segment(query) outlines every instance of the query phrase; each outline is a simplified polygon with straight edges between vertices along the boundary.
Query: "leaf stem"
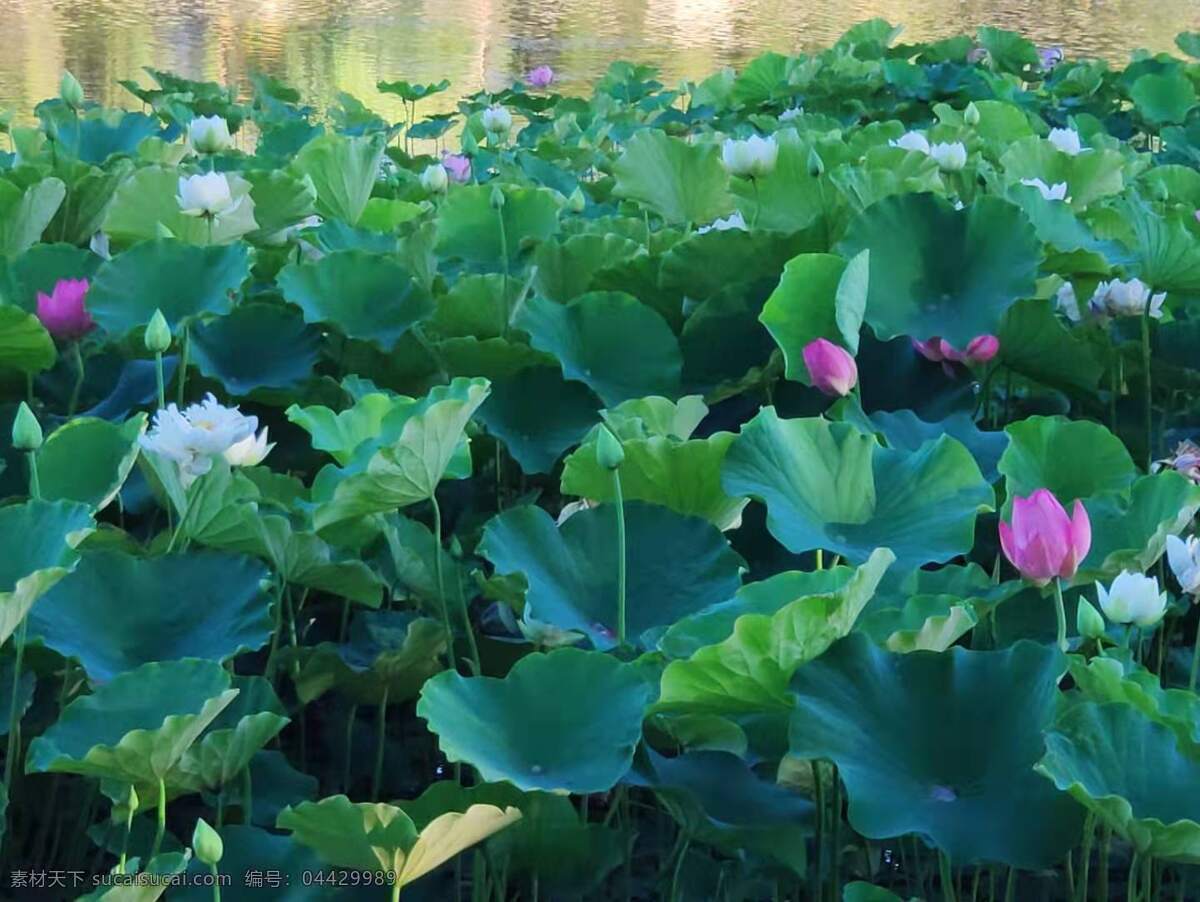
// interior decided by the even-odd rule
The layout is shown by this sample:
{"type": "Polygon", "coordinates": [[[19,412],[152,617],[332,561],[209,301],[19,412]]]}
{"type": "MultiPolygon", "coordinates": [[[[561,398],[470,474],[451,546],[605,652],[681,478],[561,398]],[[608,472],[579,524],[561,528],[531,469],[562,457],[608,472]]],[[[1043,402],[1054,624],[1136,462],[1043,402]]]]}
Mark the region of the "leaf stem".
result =
{"type": "Polygon", "coordinates": [[[41,498],[40,481],[36,456],[36,452],[30,450],[27,455],[29,470],[29,498],[36,500],[41,498]]]}
{"type": "Polygon", "coordinates": [[[957,895],[954,884],[951,859],[943,850],[939,849],[938,854],[939,861],[940,879],[943,897],[948,902],[957,902],[957,895]]]}
{"type": "Polygon", "coordinates": [[[1148,299],[1141,318],[1141,349],[1142,347],[1145,405],[1144,415],[1145,423],[1147,465],[1147,473],[1152,471],[1154,456],[1151,358],[1150,337],[1150,304],[1148,299]]]}
{"type": "Polygon", "coordinates": [[[164,778],[159,776],[158,783],[157,816],[157,824],[155,837],[150,856],[151,860],[159,854],[165,833],[166,823],[167,798],[164,778]]]}
{"type": "Polygon", "coordinates": [[[624,646],[627,636],[626,605],[627,576],[626,541],[626,529],[622,487],[618,468],[612,470],[614,505],[616,524],[617,562],[617,629],[618,643],[624,646]]]}
{"type": "Polygon", "coordinates": [[[454,650],[454,634],[444,590],[442,559],[441,555],[442,547],[442,519],[440,507],[434,490],[430,496],[434,526],[434,563],[437,587],[437,595],[444,627],[446,631],[447,647],[447,660],[451,669],[457,669],[457,662],[454,650]]]}
{"type": "Polygon", "coordinates": [[[77,340],[71,343],[72,357],[76,370],[76,376],[69,402],[67,414],[69,418],[74,416],[78,405],[79,398],[85,378],[85,366],[80,347],[81,342],[77,340]]]}
{"type": "Polygon", "coordinates": [[[190,353],[190,330],[184,326],[181,342],[181,354],[178,371],[177,396],[177,404],[182,407],[185,401],[185,392],[190,353]]]}
{"type": "Polygon", "coordinates": [[[16,760],[20,752],[21,741],[20,736],[19,691],[28,620],[26,615],[21,620],[14,637],[15,653],[12,689],[10,695],[10,705],[7,748],[5,764],[4,780],[5,798],[11,798],[11,789],[16,760]]]}
{"type": "Polygon", "coordinates": [[[381,786],[383,765],[385,757],[386,737],[386,723],[390,685],[385,683],[382,696],[378,706],[377,721],[377,740],[375,762],[372,782],[371,797],[373,801],[379,801],[379,794],[381,786]]]}

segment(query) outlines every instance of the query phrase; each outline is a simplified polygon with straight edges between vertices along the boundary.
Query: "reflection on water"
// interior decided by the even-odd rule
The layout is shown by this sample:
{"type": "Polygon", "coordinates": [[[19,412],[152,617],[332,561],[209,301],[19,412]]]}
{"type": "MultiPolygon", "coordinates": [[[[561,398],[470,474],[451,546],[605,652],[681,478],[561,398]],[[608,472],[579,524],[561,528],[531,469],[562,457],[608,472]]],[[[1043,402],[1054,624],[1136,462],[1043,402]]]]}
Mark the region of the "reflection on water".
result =
{"type": "Polygon", "coordinates": [[[1195,0],[773,0],[554,0],[548,4],[511,0],[0,0],[0,107],[27,113],[35,101],[56,93],[60,69],[69,68],[81,79],[91,98],[128,105],[131,99],[114,81],[141,76],[140,67],[150,65],[227,83],[240,83],[248,72],[265,71],[299,87],[307,100],[326,106],[338,90],[348,91],[384,113],[397,110],[373,88],[377,79],[453,80],[451,96],[500,85],[532,65],[548,63],[563,75],[566,89],[581,89],[617,57],[660,65],[666,81],[703,75],[720,65],[741,63],[766,48],[785,51],[827,44],[853,22],[878,15],[906,25],[905,40],[947,35],[977,24],[995,24],[1020,30],[1038,42],[1064,45],[1068,52],[1122,59],[1134,48],[1170,49],[1177,31],[1200,29],[1200,9],[1195,0]]]}

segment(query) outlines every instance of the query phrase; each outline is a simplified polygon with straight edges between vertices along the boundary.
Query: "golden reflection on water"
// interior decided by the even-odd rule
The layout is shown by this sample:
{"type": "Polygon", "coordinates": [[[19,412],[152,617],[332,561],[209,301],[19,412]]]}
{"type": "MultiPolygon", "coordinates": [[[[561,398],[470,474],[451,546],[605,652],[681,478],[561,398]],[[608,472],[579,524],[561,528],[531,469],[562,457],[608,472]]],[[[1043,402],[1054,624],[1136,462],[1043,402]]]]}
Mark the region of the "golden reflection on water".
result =
{"type": "Polygon", "coordinates": [[[68,67],[81,79],[90,98],[127,106],[133,98],[114,83],[123,77],[147,80],[139,68],[153,66],[216,81],[242,84],[248,72],[265,71],[297,87],[308,101],[327,107],[338,90],[348,91],[379,111],[394,115],[399,109],[374,90],[377,79],[452,80],[452,91],[436,104],[445,109],[456,97],[482,87],[496,88],[535,64],[548,63],[560,73],[564,88],[581,90],[617,57],[661,66],[666,83],[707,74],[718,66],[739,64],[765,49],[788,51],[825,45],[854,22],[879,15],[906,26],[904,41],[951,34],[981,23],[1016,28],[1041,44],[1062,44],[1069,53],[1124,59],[1132,49],[1171,50],[1176,32],[1200,29],[1200,9],[1195,0],[727,0],[555,0],[549,4],[507,0],[0,0],[0,107],[27,114],[36,101],[56,93],[60,70],[68,67]]]}

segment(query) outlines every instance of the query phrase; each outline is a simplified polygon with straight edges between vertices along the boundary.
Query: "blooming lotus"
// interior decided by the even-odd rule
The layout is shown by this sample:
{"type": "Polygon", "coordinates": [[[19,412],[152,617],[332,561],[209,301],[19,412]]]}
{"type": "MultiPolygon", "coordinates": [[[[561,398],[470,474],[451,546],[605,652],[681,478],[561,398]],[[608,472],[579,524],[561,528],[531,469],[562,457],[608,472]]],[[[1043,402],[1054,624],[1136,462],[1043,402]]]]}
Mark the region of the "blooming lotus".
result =
{"type": "Polygon", "coordinates": [[[1072,283],[1067,282],[1060,286],[1056,293],[1056,306],[1072,322],[1077,323],[1081,321],[1082,317],[1076,293],[1072,283]]]}
{"type": "Polygon", "coordinates": [[[778,145],[773,136],[766,137],[755,135],[745,140],[726,139],[722,147],[722,160],[726,169],[734,176],[754,178],[765,176],[774,170],[778,154],[778,145]]]}
{"type": "MultiPolygon", "coordinates": [[[[175,462],[179,468],[181,480],[185,487],[210,470],[215,458],[224,456],[230,449],[247,439],[254,439],[258,423],[257,417],[244,415],[235,407],[229,408],[218,403],[212,394],[208,394],[202,402],[188,406],[182,412],[174,402],[156,413],[150,430],[140,438],[140,444],[146,450],[160,455],[175,462]]],[[[250,452],[234,452],[241,459],[250,459],[250,452]]],[[[265,443],[265,429],[261,439],[265,443]]]]}
{"type": "Polygon", "coordinates": [[[441,162],[451,180],[460,183],[464,183],[470,180],[471,174],[471,162],[469,156],[443,153],[441,162]]]}
{"type": "Polygon", "coordinates": [[[999,526],[1000,542],[1005,555],[1025,579],[1038,585],[1045,585],[1055,578],[1070,579],[1091,548],[1091,530],[1089,517],[1081,502],[1076,499],[1071,516],[1049,490],[1042,488],[1024,498],[1018,496],[1013,499],[1011,522],[1001,522],[999,526]]]}
{"type": "Polygon", "coordinates": [[[1157,472],[1167,469],[1173,469],[1193,482],[1200,483],[1200,446],[1189,440],[1185,440],[1177,444],[1172,454],[1168,457],[1154,462],[1153,471],[1157,472]]]}
{"type": "Polygon", "coordinates": [[[527,74],[526,79],[531,87],[542,89],[549,87],[555,79],[555,74],[553,69],[547,65],[542,65],[533,69],[527,74]]]}
{"type": "Polygon", "coordinates": [[[1068,186],[1066,182],[1055,183],[1054,185],[1049,185],[1040,178],[1025,178],[1021,180],[1021,184],[1027,186],[1036,188],[1044,199],[1050,201],[1068,201],[1067,194],[1068,186]]]}
{"type": "Polygon", "coordinates": [[[1122,571],[1112,582],[1107,590],[1097,581],[1096,586],[1099,604],[1105,615],[1112,622],[1122,624],[1135,624],[1143,627],[1152,626],[1161,620],[1167,606],[1167,595],[1161,591],[1156,579],[1140,573],[1122,571]]]}
{"type": "Polygon", "coordinates": [[[510,132],[513,122],[511,113],[502,105],[493,105],[488,107],[482,112],[481,121],[485,131],[492,135],[503,136],[510,132]]]}
{"type": "Polygon", "coordinates": [[[1152,294],[1151,289],[1139,279],[1135,278],[1127,281],[1115,280],[1099,283],[1089,303],[1090,309],[1097,314],[1117,317],[1122,316],[1140,316],[1147,312],[1147,304],[1149,317],[1157,319],[1162,317],[1162,306],[1167,296],[1165,292],[1152,294]]]}
{"type": "Polygon", "coordinates": [[[1038,48],[1037,52],[1039,59],[1040,65],[1043,71],[1050,71],[1064,59],[1064,52],[1061,46],[1050,46],[1038,48]]]}
{"type": "Polygon", "coordinates": [[[1183,539],[1175,535],[1169,535],[1166,540],[1166,549],[1168,561],[1172,571],[1184,592],[1193,595],[1200,595],[1200,539],[1194,536],[1183,539]]]}
{"type": "Polygon", "coordinates": [[[36,296],[36,316],[53,337],[64,340],[77,340],[91,330],[95,324],[86,307],[86,297],[90,283],[85,279],[58,280],[49,295],[39,291],[36,296]]]}
{"type": "Polygon", "coordinates": [[[929,149],[928,154],[938,165],[941,170],[948,172],[961,171],[966,165],[968,156],[966,146],[960,142],[942,143],[933,144],[929,149]]]}
{"type": "Polygon", "coordinates": [[[420,183],[427,192],[434,193],[442,193],[447,189],[449,178],[447,170],[441,163],[435,163],[425,168],[420,177],[420,183]]]}
{"type": "Polygon", "coordinates": [[[1054,128],[1050,132],[1048,138],[1049,142],[1060,151],[1071,156],[1078,155],[1083,150],[1079,134],[1073,129],[1054,128]]]}
{"type": "Polygon", "coordinates": [[[713,231],[739,230],[746,231],[747,225],[741,212],[737,211],[727,217],[716,219],[711,223],[697,229],[696,234],[703,234],[713,231]]]}
{"type": "Polygon", "coordinates": [[[965,350],[960,350],[946,340],[934,337],[924,341],[912,340],[913,347],[924,357],[933,362],[953,362],[971,365],[986,363],[996,356],[999,349],[999,339],[990,333],[974,337],[968,344],[965,350]]]}
{"type": "Polygon", "coordinates": [[[214,154],[227,150],[233,146],[233,140],[229,130],[227,121],[222,117],[214,115],[209,117],[197,117],[192,120],[188,128],[188,141],[194,152],[202,154],[214,154]]]}
{"type": "Polygon", "coordinates": [[[802,355],[814,386],[827,395],[832,396],[845,396],[857,385],[858,375],[855,360],[845,349],[821,337],[811,342],[803,348],[802,355]]]}
{"type": "Polygon", "coordinates": [[[914,151],[929,155],[931,147],[928,141],[922,133],[914,131],[908,131],[901,138],[888,141],[890,146],[897,147],[909,151],[914,151]]]}
{"type": "Polygon", "coordinates": [[[804,114],[804,108],[801,106],[800,106],[787,109],[779,114],[778,119],[781,122],[788,122],[793,121],[804,114]]]}
{"type": "Polygon", "coordinates": [[[267,443],[268,427],[264,427],[257,435],[251,434],[227,448],[222,455],[231,466],[239,467],[254,466],[262,462],[274,447],[274,443],[267,443]]]}
{"type": "Polygon", "coordinates": [[[228,177],[223,173],[214,172],[180,178],[177,199],[182,212],[185,216],[216,218],[233,213],[241,203],[241,198],[234,199],[228,177]]]}

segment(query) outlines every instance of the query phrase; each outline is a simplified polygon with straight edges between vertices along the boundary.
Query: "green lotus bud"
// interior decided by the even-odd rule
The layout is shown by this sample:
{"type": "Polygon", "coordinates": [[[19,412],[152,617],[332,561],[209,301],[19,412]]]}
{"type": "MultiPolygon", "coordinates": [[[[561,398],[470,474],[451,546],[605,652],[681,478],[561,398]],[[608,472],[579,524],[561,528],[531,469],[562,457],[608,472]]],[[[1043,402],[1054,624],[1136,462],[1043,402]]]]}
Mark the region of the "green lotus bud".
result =
{"type": "Polygon", "coordinates": [[[123,804],[132,811],[136,812],[140,804],[140,799],[133,785],[130,783],[126,797],[123,804]]]}
{"type": "Polygon", "coordinates": [[[203,818],[197,820],[192,837],[192,847],[197,858],[206,865],[215,866],[221,859],[223,855],[223,842],[220,836],[203,818]]]}
{"type": "Polygon", "coordinates": [[[42,429],[36,417],[24,400],[19,407],[12,426],[12,445],[16,450],[30,452],[37,451],[43,443],[43,434],[42,429]]]}
{"type": "Polygon", "coordinates": [[[65,104],[74,110],[80,109],[84,102],[84,94],[83,89],[79,82],[70,71],[64,71],[60,81],[60,97],[65,104]]]}
{"type": "Polygon", "coordinates": [[[160,309],[156,309],[145,331],[144,340],[147,350],[153,353],[164,353],[169,349],[172,339],[170,328],[160,309]]]}
{"type": "Polygon", "coordinates": [[[1096,640],[1105,634],[1105,622],[1102,616],[1091,603],[1084,599],[1080,599],[1078,604],[1076,622],[1078,632],[1086,638],[1096,640]]]}
{"type": "Polygon", "coordinates": [[[811,177],[816,178],[822,175],[825,167],[823,160],[814,146],[809,151],[807,162],[808,173],[811,177]]]}
{"type": "Polygon", "coordinates": [[[965,124],[971,127],[977,126],[981,119],[980,111],[974,102],[970,102],[966,108],[963,116],[965,124]]]}
{"type": "Polygon", "coordinates": [[[493,185],[490,196],[490,204],[493,209],[501,209],[505,204],[505,196],[499,185],[493,185]]]}
{"type": "Polygon", "coordinates": [[[605,426],[601,426],[596,449],[597,462],[604,468],[608,470],[615,470],[619,468],[625,457],[625,453],[619,439],[605,426]]]}
{"type": "Polygon", "coordinates": [[[586,206],[586,198],[580,187],[577,187],[567,199],[567,208],[570,212],[577,213],[582,213],[586,206]]]}

